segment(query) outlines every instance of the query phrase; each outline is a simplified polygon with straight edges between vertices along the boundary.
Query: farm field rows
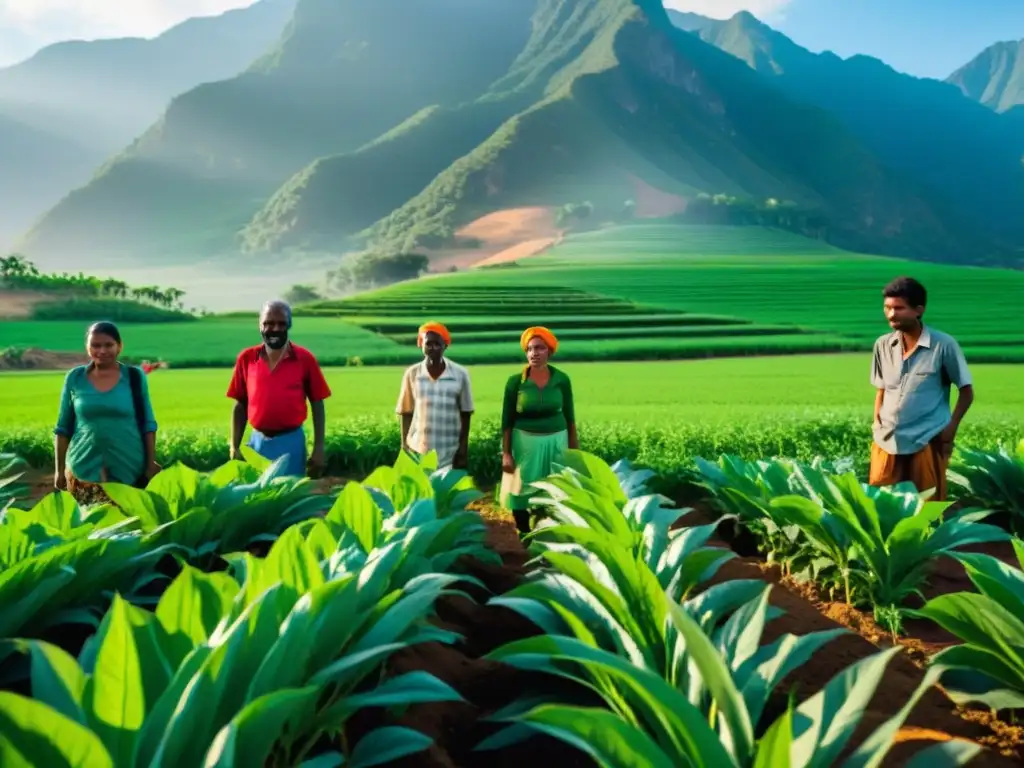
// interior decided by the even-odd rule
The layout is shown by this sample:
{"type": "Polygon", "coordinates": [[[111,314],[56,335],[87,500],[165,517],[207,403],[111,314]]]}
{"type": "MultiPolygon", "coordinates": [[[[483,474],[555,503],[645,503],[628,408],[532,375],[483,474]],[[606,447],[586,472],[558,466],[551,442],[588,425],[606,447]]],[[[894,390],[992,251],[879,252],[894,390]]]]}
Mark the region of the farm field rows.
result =
{"type": "MultiPolygon", "coordinates": [[[[411,338],[421,317],[429,316],[450,323],[454,329],[507,331],[511,339],[516,329],[550,318],[551,305],[560,308],[549,324],[554,329],[583,326],[608,329],[615,342],[575,341],[573,355],[629,356],[647,327],[714,321],[731,336],[704,335],[699,343],[709,354],[730,354],[722,341],[740,339],[742,344],[760,343],[752,352],[867,349],[886,327],[881,321],[881,288],[900,273],[918,277],[930,291],[927,322],[956,336],[972,358],[1024,362],[1024,319],[1018,309],[1020,295],[1024,295],[1024,272],[1003,269],[971,268],[849,253],[793,234],[753,227],[686,226],[662,223],[641,223],[573,235],[545,253],[516,264],[436,276],[364,293],[353,299],[319,303],[309,311],[346,318],[365,327],[411,338]],[[788,335],[757,339],[758,328],[791,328],[788,335]],[[559,325],[560,315],[573,324],[559,325]],[[463,308],[477,307],[478,315],[463,308]]],[[[685,343],[674,349],[666,339],[665,356],[687,356],[685,343]]]]}
{"type": "MultiPolygon", "coordinates": [[[[798,764],[834,765],[853,752],[869,764],[1008,768],[1019,763],[1024,735],[1003,703],[994,717],[984,690],[964,693],[955,675],[975,669],[965,660],[944,671],[941,647],[1006,654],[984,636],[984,613],[965,608],[953,635],[942,617],[943,600],[1000,599],[1012,613],[1021,593],[970,580],[938,558],[973,541],[989,541],[987,553],[963,564],[1024,582],[1024,546],[1016,553],[1005,532],[990,523],[948,521],[949,535],[921,531],[945,547],[929,552],[924,540],[913,555],[931,619],[901,626],[896,644],[873,630],[871,606],[807,597],[819,579],[801,583],[785,572],[798,561],[744,556],[717,517],[743,498],[750,503],[740,522],[757,532],[755,510],[780,514],[788,507],[765,504],[778,491],[768,483],[761,498],[737,475],[718,476],[711,465],[697,468],[706,483],[692,498],[701,508],[689,511],[650,494],[645,475],[578,452],[564,457],[569,468],[548,479],[553,489],[574,493],[570,507],[551,496],[526,553],[504,513],[491,508],[462,473],[431,474],[405,457],[340,490],[285,477],[256,456],[201,476],[179,464],[159,474],[145,491],[109,485],[116,503],[80,510],[68,496],[51,496],[0,517],[0,577],[0,603],[23,607],[0,617],[0,640],[19,639],[0,653],[0,725],[9,751],[28,765],[68,765],[85,752],[107,767],[119,753],[129,765],[149,765],[154,754],[179,764],[272,765],[394,763],[420,768],[537,765],[583,766],[780,765],[791,754],[798,764]],[[114,711],[132,713],[118,729],[104,726],[114,711]],[[836,738],[800,739],[808,727],[836,738]],[[848,610],[840,623],[829,618],[840,605],[848,610]]],[[[925,511],[920,500],[890,495],[888,504],[861,500],[838,468],[823,466],[800,475],[862,506],[863,515],[912,517],[925,511]]],[[[913,564],[910,560],[864,560],[869,534],[857,543],[849,583],[873,585],[874,608],[889,607],[875,593],[913,564]]],[[[785,463],[741,469],[743,476],[785,476],[796,469],[785,463]]]]}
{"type": "MultiPolygon", "coordinates": [[[[678,359],[865,350],[886,327],[881,316],[881,287],[900,273],[920,278],[931,292],[926,322],[956,336],[972,361],[1024,362],[1024,316],[1018,311],[1024,276],[1021,271],[963,267],[853,254],[789,233],[753,227],[711,227],[640,223],[570,236],[550,251],[517,264],[423,277],[345,299],[318,302],[298,308],[295,332],[327,365],[392,365],[416,361],[415,330],[428,318],[448,323],[465,363],[516,363],[519,335],[526,326],[544,324],[565,337],[562,360],[678,359]]],[[[240,348],[255,341],[254,317],[220,317],[192,323],[123,324],[130,358],[163,357],[180,367],[229,365],[240,348]]],[[[84,322],[0,322],[0,348],[33,346],[55,351],[79,351],[84,322]]]]}
{"type": "MultiPolygon", "coordinates": [[[[671,476],[689,456],[734,453],[746,456],[787,455],[810,459],[814,454],[851,455],[866,461],[873,394],[867,379],[868,358],[861,354],[639,363],[572,363],[563,367],[572,377],[582,440],[603,458],[630,456],[671,476]]],[[[328,449],[335,471],[359,475],[396,455],[399,431],[393,414],[402,369],[367,367],[326,370],[334,395],[328,403],[328,449]]],[[[225,460],[230,403],[224,395],[231,372],[225,369],[171,370],[153,373],[148,380],[160,428],[159,444],[164,459],[180,458],[207,469],[225,460]]],[[[46,466],[52,455],[52,428],[63,377],[59,372],[0,373],[0,451],[18,450],[38,466],[46,466]]],[[[979,397],[963,427],[961,442],[987,448],[1024,437],[1024,398],[1017,365],[973,365],[979,397]]],[[[471,469],[482,482],[494,481],[498,468],[498,420],[504,384],[514,365],[470,367],[477,410],[471,435],[471,469]]],[[[452,360],[460,359],[453,345],[452,360]]]]}

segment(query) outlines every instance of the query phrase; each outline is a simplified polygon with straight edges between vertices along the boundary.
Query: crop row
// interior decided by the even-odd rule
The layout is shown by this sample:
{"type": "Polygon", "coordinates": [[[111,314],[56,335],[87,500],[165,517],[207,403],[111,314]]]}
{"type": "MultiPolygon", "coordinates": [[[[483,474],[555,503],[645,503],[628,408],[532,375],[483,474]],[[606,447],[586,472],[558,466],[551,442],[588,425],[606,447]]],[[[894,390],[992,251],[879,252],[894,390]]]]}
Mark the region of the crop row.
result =
{"type": "MultiPolygon", "coordinates": [[[[779,455],[808,462],[818,455],[853,457],[855,470],[863,477],[867,469],[870,427],[858,418],[839,417],[811,420],[775,418],[763,423],[737,423],[711,427],[701,424],[676,423],[666,429],[614,420],[580,424],[581,447],[609,462],[622,457],[655,470],[666,491],[676,492],[690,481],[694,457],[729,454],[748,459],[779,455]]],[[[328,430],[326,444],[329,474],[345,477],[359,477],[394,459],[399,449],[399,429],[396,420],[389,418],[351,418],[328,430]]],[[[206,471],[228,461],[227,434],[220,428],[163,428],[158,435],[158,461],[166,467],[177,460],[206,471]]],[[[478,482],[489,486],[500,478],[499,422],[494,417],[475,420],[470,438],[469,469],[478,482]]],[[[20,454],[35,468],[52,467],[52,438],[44,430],[11,430],[0,432],[0,452],[20,454]]],[[[962,449],[995,450],[1001,444],[1014,444],[1024,436],[1013,422],[965,422],[957,439],[962,449]]]]}
{"type": "MultiPolygon", "coordinates": [[[[489,655],[494,660],[569,679],[598,696],[603,707],[574,704],[539,692],[508,708],[507,722],[536,728],[587,751],[602,765],[812,766],[880,765],[915,703],[940,679],[959,702],[979,702],[1000,710],[1024,705],[1024,669],[1017,654],[1024,636],[1024,574],[989,556],[955,553],[958,547],[1007,535],[966,511],[941,522],[943,513],[906,489],[870,489],[836,465],[771,465],[809,483],[850,527],[853,551],[820,549],[808,557],[818,560],[840,557],[856,582],[884,602],[884,588],[924,582],[924,566],[951,552],[967,565],[979,592],[938,597],[918,612],[957,634],[963,642],[937,655],[911,697],[894,716],[878,725],[851,754],[844,750],[899,648],[881,651],[846,668],[817,693],[798,705],[794,696],[773,720],[767,705],[777,685],[845,632],[841,629],[780,637],[763,645],[764,626],[781,612],[769,604],[770,588],[759,580],[725,580],[708,587],[707,582],[734,553],[704,545],[721,521],[686,527],[685,510],[668,508],[645,488],[650,474],[619,463],[614,468],[577,451],[564,460],[568,468],[538,484],[540,520],[530,549],[543,566],[526,584],[490,602],[516,610],[544,629],[546,634],[508,644],[489,655]]],[[[915,754],[912,765],[947,766],[968,764],[981,750],[977,744],[955,740],[934,743],[915,754]]],[[[815,527],[831,527],[810,508],[822,499],[804,497],[801,529],[813,543],[815,527]]],[[[749,500],[730,478],[715,488],[738,507],[749,500]]],[[[762,488],[774,506],[793,505],[780,487],[762,488]]],[[[494,738],[506,745],[521,733],[494,738]]],[[[742,509],[729,516],[747,520],[750,513],[742,509]]],[[[1024,568],[1024,544],[1017,542],[1017,553],[1024,568]]]]}
{"type": "MultiPolygon", "coordinates": [[[[431,622],[439,601],[474,582],[464,571],[467,561],[495,562],[481,519],[465,507],[479,495],[462,472],[435,473],[431,458],[419,467],[406,456],[329,496],[311,495],[308,481],[279,476],[280,467],[248,454],[249,464],[231,462],[206,475],[177,465],[156,476],[145,491],[109,483],[105,488],[117,504],[81,509],[65,494],[51,495],[30,510],[9,510],[0,523],[0,604],[14,606],[0,621],[6,691],[0,693],[4,757],[14,764],[123,766],[376,765],[427,749],[432,739],[416,730],[387,721],[372,729],[356,725],[359,713],[370,708],[461,701],[461,693],[428,672],[394,672],[387,660],[418,644],[452,645],[464,638],[431,622]],[[67,626],[86,622],[96,633],[72,646],[67,626]]],[[[506,727],[474,747],[483,752],[510,747],[537,733],[560,739],[609,766],[810,766],[838,764],[897,650],[879,652],[844,669],[812,697],[777,711],[779,684],[845,631],[838,629],[763,642],[764,627],[779,611],[768,603],[771,588],[759,580],[709,581],[733,553],[707,544],[716,524],[678,528],[686,510],[671,508],[646,488],[652,473],[571,451],[560,470],[538,485],[542,519],[530,546],[540,565],[522,584],[487,603],[520,613],[544,634],[503,643],[484,658],[535,674],[531,689],[490,717],[506,727]],[[542,683],[546,675],[563,680],[556,689],[542,683]]],[[[972,669],[969,659],[934,665],[901,709],[862,738],[843,765],[879,765],[914,705],[940,677],[972,669]]],[[[979,753],[980,745],[956,739],[919,750],[915,765],[962,766],[979,753]]]]}
{"type": "Polygon", "coordinates": [[[496,559],[484,546],[485,525],[464,506],[477,495],[467,477],[434,475],[406,459],[333,496],[313,494],[308,480],[281,476],[282,462],[271,465],[250,454],[250,463],[232,462],[205,476],[179,464],[161,473],[143,490],[109,483],[105,488],[116,504],[80,509],[66,493],[48,496],[31,510],[9,509],[0,522],[0,640],[4,640],[0,658],[8,690],[0,692],[0,755],[5,765],[72,766],[294,766],[312,758],[318,765],[372,766],[426,749],[432,740],[412,729],[392,725],[355,734],[349,722],[366,708],[462,699],[455,690],[427,672],[387,675],[386,661],[400,650],[423,643],[453,644],[459,636],[430,625],[437,601],[463,580],[456,561],[463,555],[486,562],[496,559]],[[83,644],[70,626],[95,628],[83,644]],[[265,557],[244,550],[272,540],[265,557]]]}

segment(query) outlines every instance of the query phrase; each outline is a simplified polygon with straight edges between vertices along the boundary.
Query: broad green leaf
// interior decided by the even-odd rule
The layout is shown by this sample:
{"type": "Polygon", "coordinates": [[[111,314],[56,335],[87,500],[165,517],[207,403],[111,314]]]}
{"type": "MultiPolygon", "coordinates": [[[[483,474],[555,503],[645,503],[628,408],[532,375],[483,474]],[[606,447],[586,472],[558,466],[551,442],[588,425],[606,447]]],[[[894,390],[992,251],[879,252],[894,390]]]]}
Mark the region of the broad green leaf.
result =
{"type": "Polygon", "coordinates": [[[347,484],[340,494],[326,517],[332,523],[343,525],[353,532],[364,552],[368,553],[377,546],[381,532],[383,519],[381,510],[363,485],[354,482],[347,484]]]}
{"type": "Polygon", "coordinates": [[[24,643],[31,655],[31,677],[33,698],[47,704],[62,715],[83,725],[87,723],[82,707],[86,685],[86,677],[75,659],[60,647],[47,642],[34,640],[24,643]]]}
{"type": "Polygon", "coordinates": [[[180,517],[195,501],[198,494],[203,477],[196,471],[179,462],[170,467],[164,469],[151,479],[146,487],[146,491],[162,498],[167,506],[173,519],[180,517]]]}
{"type": "Polygon", "coordinates": [[[114,762],[98,737],[79,723],[62,715],[44,703],[8,692],[0,691],[0,751],[0,764],[5,768],[114,768],[114,762]]]}
{"type": "Polygon", "coordinates": [[[855,731],[891,660],[901,649],[897,647],[874,654],[847,667],[830,680],[822,690],[800,704],[795,711],[793,731],[792,768],[834,768],[840,754],[855,731]]]}
{"type": "Polygon", "coordinates": [[[686,649],[704,684],[712,695],[724,728],[723,740],[731,753],[737,755],[754,754],[754,732],[744,700],[737,687],[725,660],[692,617],[678,605],[670,605],[669,610],[669,620],[685,639],[686,649]]]}
{"type": "Polygon", "coordinates": [[[962,592],[943,595],[930,600],[925,606],[913,613],[930,619],[965,642],[983,648],[997,649],[1007,654],[1019,665],[1024,666],[1024,659],[1013,649],[1024,647],[1024,617],[1016,616],[996,601],[985,595],[973,593],[962,592]]]}
{"type": "Polygon", "coordinates": [[[1008,654],[1003,653],[997,645],[986,647],[965,644],[947,648],[935,655],[931,663],[945,668],[941,681],[948,695],[957,703],[980,702],[995,710],[1024,708],[1024,666],[1008,654]]]}
{"type": "Polygon", "coordinates": [[[667,754],[643,731],[625,722],[617,716],[603,709],[549,705],[540,705],[523,716],[519,720],[548,735],[566,742],[598,761],[599,765],[611,768],[679,768],[680,764],[667,754]]]}
{"type": "Polygon", "coordinates": [[[568,449],[562,453],[558,464],[572,469],[585,477],[592,479],[601,489],[606,497],[615,503],[626,504],[627,498],[621,487],[618,477],[608,464],[595,455],[578,449],[568,449]]]}
{"type": "Polygon", "coordinates": [[[185,639],[176,641],[184,652],[180,654],[182,658],[196,645],[206,642],[240,590],[238,583],[225,573],[204,573],[186,564],[165,592],[158,603],[155,613],[162,625],[172,636],[181,635],[185,639]]]}
{"type": "Polygon", "coordinates": [[[356,745],[351,754],[349,768],[368,768],[390,762],[424,750],[430,747],[434,740],[421,733],[407,728],[396,726],[386,726],[367,733],[356,745]]]}
{"type": "Polygon", "coordinates": [[[141,663],[128,614],[128,605],[118,594],[114,600],[97,634],[98,646],[95,668],[85,687],[85,708],[89,724],[101,739],[118,767],[130,765],[136,732],[140,729],[145,718],[145,704],[141,663]]]}
{"type": "Polygon", "coordinates": [[[264,457],[258,453],[248,445],[241,445],[240,451],[246,463],[255,468],[262,473],[269,469],[273,465],[273,461],[264,457]]]}
{"type": "MultiPolygon", "coordinates": [[[[312,686],[306,688],[280,690],[254,700],[244,708],[218,733],[205,757],[204,768],[245,768],[264,765],[274,745],[286,731],[288,725],[296,726],[309,720],[315,711],[320,688],[312,686]]],[[[294,738],[294,729],[289,735],[294,738]]]]}
{"type": "Polygon", "coordinates": [[[323,571],[313,552],[298,529],[291,527],[272,546],[260,570],[259,587],[257,591],[261,592],[279,581],[283,586],[282,599],[286,593],[292,603],[301,596],[320,586],[324,583],[323,571]]]}
{"type": "Polygon", "coordinates": [[[953,768],[969,764],[983,749],[981,745],[977,743],[959,739],[953,739],[948,741],[936,743],[918,751],[904,764],[903,768],[953,768]]]}
{"type": "Polygon", "coordinates": [[[791,752],[793,741],[793,711],[792,700],[785,713],[774,722],[757,744],[757,749],[752,768],[790,768],[791,752]]]}
{"type": "Polygon", "coordinates": [[[162,497],[144,490],[126,484],[112,483],[101,483],[102,488],[108,495],[126,515],[138,518],[143,531],[150,531],[174,520],[167,503],[162,497]]]}

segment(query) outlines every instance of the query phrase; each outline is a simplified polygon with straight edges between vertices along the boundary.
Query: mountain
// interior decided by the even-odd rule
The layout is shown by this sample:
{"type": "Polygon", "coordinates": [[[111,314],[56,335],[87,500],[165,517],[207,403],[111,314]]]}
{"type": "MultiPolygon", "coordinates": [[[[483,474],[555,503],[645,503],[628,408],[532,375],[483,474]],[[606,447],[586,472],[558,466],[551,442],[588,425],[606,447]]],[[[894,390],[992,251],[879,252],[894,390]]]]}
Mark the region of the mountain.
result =
{"type": "Polygon", "coordinates": [[[158,119],[172,97],[202,83],[219,80],[239,73],[274,44],[292,16],[295,0],[260,0],[253,5],[216,16],[189,19],[153,39],[132,38],[65,42],[51,45],[20,64],[0,70],[0,190],[0,243],[27,229],[33,221],[71,189],[87,182],[91,174],[109,157],[121,150],[158,119]],[[13,149],[15,140],[21,146],[30,141],[46,162],[36,163],[13,149]],[[35,137],[15,139],[16,132],[35,131],[35,137]]]}
{"type": "Polygon", "coordinates": [[[234,248],[236,234],[283,182],[316,158],[357,149],[423,109],[435,104],[453,105],[469,99],[506,71],[529,34],[529,0],[301,0],[280,43],[236,78],[201,85],[175,98],[157,123],[95,175],[88,184],[66,196],[32,230],[19,246],[28,253],[69,257],[75,254],[135,258],[141,253],[169,260],[234,248]]]}
{"type": "Polygon", "coordinates": [[[1019,41],[1001,42],[989,47],[970,62],[952,74],[947,81],[960,89],[964,95],[1000,113],[1006,112],[1018,106],[1024,106],[1024,39],[1019,41]]]}
{"type": "Polygon", "coordinates": [[[727,20],[675,20],[695,36],[740,59],[792,98],[828,110],[889,168],[923,184],[920,192],[934,210],[963,221],[982,245],[987,234],[1008,247],[1019,248],[1024,242],[1024,218],[1019,214],[1024,206],[1024,134],[1016,120],[1008,120],[968,98],[952,84],[901,74],[877,59],[858,55],[845,60],[831,53],[814,54],[744,11],[727,20]]]}
{"type": "Polygon", "coordinates": [[[700,193],[724,193],[762,200],[776,197],[828,212],[833,240],[851,247],[964,256],[964,244],[952,227],[917,196],[915,188],[887,170],[823,110],[793,103],[735,59],[672,26],[661,4],[644,0],[540,0],[533,17],[533,34],[508,74],[469,104],[426,112],[360,150],[315,161],[285,185],[245,230],[250,245],[266,248],[336,242],[383,216],[369,231],[371,246],[383,252],[450,243],[453,231],[474,218],[505,207],[590,201],[603,210],[617,210],[645,184],[687,200],[700,193]]]}
{"type": "Polygon", "coordinates": [[[293,21],[279,46],[238,77],[199,87],[174,99],[162,119],[83,188],[70,194],[33,229],[23,246],[28,255],[122,253],[136,258],[167,259],[239,247],[276,252],[288,247],[341,251],[357,244],[381,253],[452,244],[455,230],[478,217],[507,207],[592,202],[599,211],[622,210],[624,203],[650,187],[684,205],[700,194],[789,201],[828,220],[828,239],[843,247],[951,260],[975,257],[976,232],[916,179],[887,167],[837,116],[782,91],[732,55],[673,25],[657,0],[298,0],[293,21]]]}

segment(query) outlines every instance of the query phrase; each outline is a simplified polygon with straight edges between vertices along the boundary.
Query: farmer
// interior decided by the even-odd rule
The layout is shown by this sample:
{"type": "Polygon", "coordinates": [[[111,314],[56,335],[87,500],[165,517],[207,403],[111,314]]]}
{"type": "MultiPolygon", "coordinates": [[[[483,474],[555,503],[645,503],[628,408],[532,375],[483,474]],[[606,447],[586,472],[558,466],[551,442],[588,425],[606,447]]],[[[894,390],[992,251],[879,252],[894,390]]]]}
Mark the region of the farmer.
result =
{"type": "Polygon", "coordinates": [[[230,454],[232,459],[239,459],[241,441],[247,422],[253,428],[247,445],[268,460],[288,456],[286,472],[291,475],[319,474],[325,466],[325,410],[323,401],[332,394],[314,354],[288,340],[293,315],[287,302],[276,300],[263,305],[258,324],[264,344],[245,349],[238,355],[227,395],[236,401],[232,415],[230,454]],[[308,398],[314,428],[313,449],[307,464],[305,424],[308,398]]]}
{"type": "Polygon", "coordinates": [[[402,449],[422,456],[432,450],[437,452],[438,468],[451,467],[458,469],[468,469],[468,442],[471,419],[474,408],[470,377],[466,369],[446,358],[445,353],[452,340],[447,328],[438,322],[427,322],[418,329],[417,345],[423,349],[424,360],[409,367],[403,375],[396,411],[400,415],[402,449]]]}
{"type": "Polygon", "coordinates": [[[137,368],[121,364],[118,359],[123,349],[122,337],[117,326],[109,322],[98,322],[89,327],[86,334],[86,350],[91,362],[71,369],[66,375],[61,395],[54,442],[55,466],[54,485],[57,490],[68,490],[80,504],[109,503],[110,499],[99,484],[109,481],[143,488],[160,469],[155,459],[155,434],[157,429],[145,376],[137,368]]]}
{"type": "Polygon", "coordinates": [[[876,389],[869,483],[874,486],[885,486],[907,481],[912,482],[920,493],[935,488],[934,500],[944,500],[946,496],[946,470],[959,426],[974,400],[972,379],[963,353],[954,338],[922,323],[928,295],[923,285],[913,278],[899,277],[883,288],[885,314],[893,331],[875,341],[870,382],[876,389]],[[955,410],[950,412],[951,383],[957,385],[958,395],[955,410]]]}
{"type": "Polygon", "coordinates": [[[529,500],[532,495],[526,486],[548,476],[566,448],[578,449],[572,387],[569,377],[562,371],[549,365],[548,360],[558,349],[558,340],[548,328],[531,326],[521,335],[520,344],[527,357],[528,364],[521,371],[508,379],[505,389],[502,413],[502,461],[503,479],[499,497],[502,506],[512,510],[518,530],[522,535],[530,530],[529,500]]]}

